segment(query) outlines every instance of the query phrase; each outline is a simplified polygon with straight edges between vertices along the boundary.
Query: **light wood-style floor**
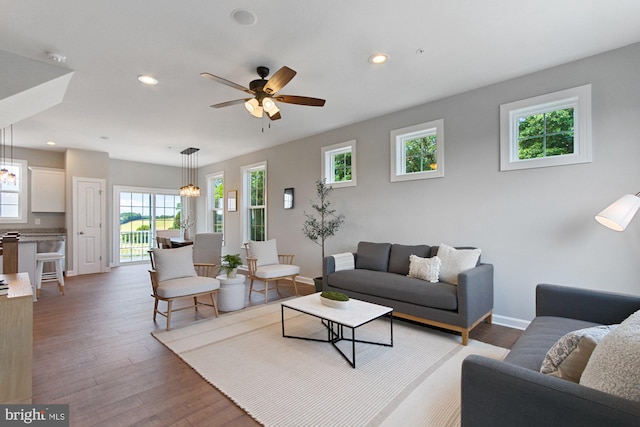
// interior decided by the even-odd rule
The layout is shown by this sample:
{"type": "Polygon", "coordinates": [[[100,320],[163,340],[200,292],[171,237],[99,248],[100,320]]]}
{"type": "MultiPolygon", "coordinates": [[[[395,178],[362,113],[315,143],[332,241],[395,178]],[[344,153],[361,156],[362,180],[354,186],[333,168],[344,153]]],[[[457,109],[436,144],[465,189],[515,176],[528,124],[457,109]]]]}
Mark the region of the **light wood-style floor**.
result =
{"type": "MultiPolygon", "coordinates": [[[[70,426],[130,426],[137,425],[170,426],[257,426],[256,422],[152,337],[149,332],[164,328],[164,318],[160,318],[157,324],[152,321],[153,303],[147,265],[134,265],[115,268],[109,273],[71,277],[66,279],[65,295],[61,296],[54,283],[43,284],[39,302],[34,304],[34,339],[33,404],[70,404],[70,426]]],[[[471,338],[507,348],[519,337],[520,331],[495,325],[481,324],[471,334],[471,338]]],[[[197,315],[193,310],[184,310],[173,314],[172,327],[177,328],[188,325],[195,320],[214,317],[212,308],[202,307],[197,315]]],[[[273,290],[269,296],[270,300],[292,296],[294,291],[283,287],[279,295],[273,290]]],[[[253,294],[248,305],[262,304],[263,294],[253,294]]],[[[300,285],[304,294],[313,292],[312,286],[300,285]]]]}

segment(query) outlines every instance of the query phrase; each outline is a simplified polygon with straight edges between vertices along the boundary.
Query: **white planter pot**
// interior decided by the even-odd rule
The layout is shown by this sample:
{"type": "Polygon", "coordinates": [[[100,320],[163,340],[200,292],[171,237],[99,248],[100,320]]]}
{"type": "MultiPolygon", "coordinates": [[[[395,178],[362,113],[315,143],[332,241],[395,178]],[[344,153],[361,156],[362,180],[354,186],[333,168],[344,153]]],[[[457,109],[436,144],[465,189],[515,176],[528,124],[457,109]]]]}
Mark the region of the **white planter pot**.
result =
{"type": "Polygon", "coordinates": [[[326,298],[319,296],[321,303],[327,306],[335,308],[344,309],[348,308],[349,304],[349,301],[339,301],[326,298]]]}

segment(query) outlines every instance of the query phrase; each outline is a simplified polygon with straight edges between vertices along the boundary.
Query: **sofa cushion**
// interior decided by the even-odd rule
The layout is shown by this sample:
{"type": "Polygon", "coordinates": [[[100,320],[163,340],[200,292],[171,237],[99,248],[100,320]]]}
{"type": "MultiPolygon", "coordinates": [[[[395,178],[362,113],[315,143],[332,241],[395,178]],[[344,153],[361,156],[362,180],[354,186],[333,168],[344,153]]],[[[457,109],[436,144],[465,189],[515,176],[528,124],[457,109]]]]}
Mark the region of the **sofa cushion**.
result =
{"type": "Polygon", "coordinates": [[[407,245],[393,244],[390,251],[388,271],[392,273],[400,274],[405,276],[409,274],[410,264],[410,256],[414,255],[418,257],[425,258],[429,257],[430,251],[430,246],[426,245],[407,245]]]}
{"type": "Polygon", "coordinates": [[[437,256],[441,259],[442,263],[440,270],[440,279],[444,282],[456,285],[458,284],[458,274],[464,271],[471,269],[477,265],[481,251],[480,249],[457,249],[441,243],[438,250],[437,256]]]}
{"type": "Polygon", "coordinates": [[[607,393],[640,403],[640,382],[637,375],[640,371],[640,311],[637,311],[626,319],[614,330],[605,337],[601,341],[594,351],[581,377],[580,384],[607,393]]]}
{"type": "Polygon", "coordinates": [[[603,325],[569,332],[559,339],[549,350],[546,355],[540,370],[541,373],[561,378],[578,383],[583,372],[596,345],[611,331],[618,325],[603,325]]]}
{"type": "Polygon", "coordinates": [[[511,349],[510,353],[506,356],[505,361],[534,371],[539,372],[540,368],[548,350],[554,345],[557,340],[567,333],[576,330],[600,325],[592,322],[566,318],[550,316],[537,316],[529,325],[511,349]]]}
{"type": "Polygon", "coordinates": [[[327,277],[328,283],[331,287],[337,288],[347,293],[351,291],[392,300],[424,305],[433,308],[448,310],[457,310],[457,290],[456,286],[440,282],[429,284],[422,280],[385,272],[374,271],[362,269],[355,269],[336,272],[332,273],[327,277]]]}
{"type": "Polygon", "coordinates": [[[439,276],[441,261],[439,257],[423,258],[411,254],[410,259],[410,264],[408,277],[420,279],[433,283],[437,283],[439,280],[439,276]]]}
{"type": "Polygon", "coordinates": [[[173,249],[162,249],[156,248],[152,249],[154,260],[154,267],[157,273],[158,281],[161,282],[168,280],[185,277],[192,277],[197,276],[193,262],[193,246],[185,246],[185,247],[173,249]]]}
{"type": "Polygon", "coordinates": [[[391,244],[389,243],[381,243],[359,242],[357,251],[356,264],[356,269],[363,269],[388,272],[389,259],[391,244]]]}

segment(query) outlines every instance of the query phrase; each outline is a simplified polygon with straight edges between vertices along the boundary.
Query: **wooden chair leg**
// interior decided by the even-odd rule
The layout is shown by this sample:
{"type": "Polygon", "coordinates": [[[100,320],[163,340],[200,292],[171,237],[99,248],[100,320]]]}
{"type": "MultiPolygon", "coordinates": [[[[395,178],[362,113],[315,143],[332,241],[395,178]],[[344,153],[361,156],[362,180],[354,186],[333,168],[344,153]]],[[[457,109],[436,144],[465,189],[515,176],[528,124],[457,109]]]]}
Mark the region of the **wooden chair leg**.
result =
{"type": "Polygon", "coordinates": [[[250,286],[250,292],[249,297],[250,297],[253,290],[254,279],[252,278],[251,277],[250,286]]]}
{"type": "Polygon", "coordinates": [[[198,311],[198,304],[197,297],[193,297],[194,303],[195,311],[198,311]]]}
{"type": "Polygon", "coordinates": [[[217,299],[218,291],[216,291],[210,294],[216,317],[219,317],[219,314],[217,304],[217,299]],[[215,298],[214,296],[215,293],[215,298]]]}
{"type": "Polygon", "coordinates": [[[155,298],[154,309],[153,318],[154,322],[156,321],[156,317],[158,310],[158,304],[159,302],[157,298],[155,298]]]}
{"type": "Polygon", "coordinates": [[[464,330],[461,332],[462,340],[462,344],[463,346],[467,346],[468,345],[469,337],[469,330],[464,330]]]}
{"type": "Polygon", "coordinates": [[[166,330],[169,331],[170,329],[171,310],[172,306],[172,300],[168,300],[167,304],[167,323],[166,330]]]}
{"type": "Polygon", "coordinates": [[[299,296],[298,289],[297,290],[297,285],[295,276],[293,276],[292,279],[293,283],[296,296],[299,296]]]}
{"type": "MultiPolygon", "coordinates": [[[[265,286],[264,291],[265,300],[265,304],[267,304],[268,300],[268,292],[269,288],[268,283],[270,282],[266,281],[264,282],[265,286]]],[[[276,290],[277,288],[277,281],[276,283],[276,290]]]]}

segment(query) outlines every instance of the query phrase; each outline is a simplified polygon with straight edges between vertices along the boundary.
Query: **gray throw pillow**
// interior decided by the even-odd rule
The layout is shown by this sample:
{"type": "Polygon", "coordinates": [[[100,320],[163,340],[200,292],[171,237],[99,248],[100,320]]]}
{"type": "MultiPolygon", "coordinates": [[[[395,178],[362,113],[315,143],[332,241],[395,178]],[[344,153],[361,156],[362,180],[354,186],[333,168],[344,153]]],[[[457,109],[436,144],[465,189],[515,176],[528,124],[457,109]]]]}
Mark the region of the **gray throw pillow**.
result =
{"type": "Polygon", "coordinates": [[[376,271],[388,271],[389,259],[391,244],[389,243],[381,243],[359,242],[358,247],[356,261],[356,269],[366,269],[376,271]]]}
{"type": "Polygon", "coordinates": [[[421,258],[429,258],[430,246],[426,245],[407,245],[393,244],[391,247],[388,270],[389,272],[404,275],[408,275],[410,270],[410,256],[414,255],[421,258]]]}

